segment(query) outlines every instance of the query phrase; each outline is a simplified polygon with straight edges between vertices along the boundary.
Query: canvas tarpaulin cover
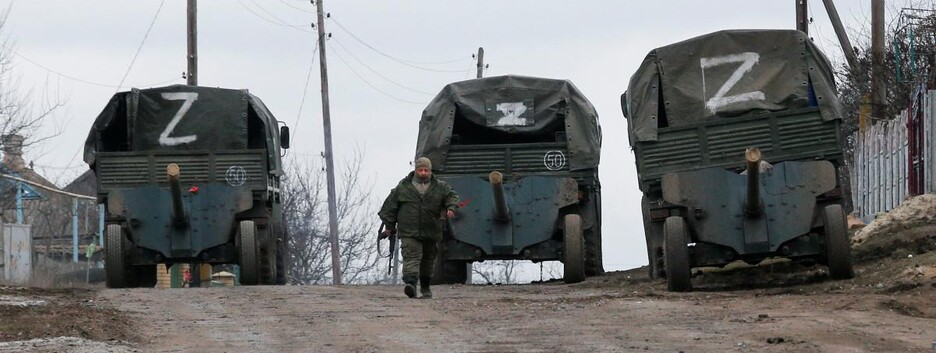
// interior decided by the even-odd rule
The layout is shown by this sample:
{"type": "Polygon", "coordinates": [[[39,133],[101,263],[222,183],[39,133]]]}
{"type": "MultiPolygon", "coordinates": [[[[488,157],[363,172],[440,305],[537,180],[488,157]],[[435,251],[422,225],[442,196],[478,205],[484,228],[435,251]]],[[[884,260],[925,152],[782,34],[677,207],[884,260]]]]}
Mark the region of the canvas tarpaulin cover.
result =
{"type": "Polygon", "coordinates": [[[596,110],[578,89],[570,81],[564,80],[508,75],[462,81],[446,85],[424,110],[420,121],[416,157],[426,156],[432,160],[434,169],[444,170],[446,155],[451,145],[453,129],[457,118],[461,123],[474,125],[472,131],[492,131],[516,136],[541,133],[556,127],[557,123],[564,127],[569,154],[569,170],[578,170],[598,167],[600,154],[601,134],[596,110]]]}
{"type": "Polygon", "coordinates": [[[245,90],[238,90],[184,85],[174,85],[166,87],[139,89],[116,93],[96,119],[86,141],[84,160],[93,166],[97,150],[110,151],[114,149],[102,148],[102,137],[125,141],[127,145],[119,149],[132,151],[219,150],[246,149],[248,141],[248,115],[253,111],[266,127],[268,146],[275,141],[277,122],[260,100],[245,90]],[[113,131],[112,124],[126,125],[126,131],[113,131]],[[104,131],[121,136],[101,136],[104,131]]]}
{"type": "Polygon", "coordinates": [[[685,126],[712,120],[736,117],[758,112],[770,112],[818,106],[824,120],[839,119],[841,110],[835,92],[833,70],[828,60],[803,32],[792,30],[725,30],[701,36],[653,50],[645,58],[638,70],[631,78],[626,96],[629,139],[632,146],[637,142],[656,140],[658,128],[685,126]]]}

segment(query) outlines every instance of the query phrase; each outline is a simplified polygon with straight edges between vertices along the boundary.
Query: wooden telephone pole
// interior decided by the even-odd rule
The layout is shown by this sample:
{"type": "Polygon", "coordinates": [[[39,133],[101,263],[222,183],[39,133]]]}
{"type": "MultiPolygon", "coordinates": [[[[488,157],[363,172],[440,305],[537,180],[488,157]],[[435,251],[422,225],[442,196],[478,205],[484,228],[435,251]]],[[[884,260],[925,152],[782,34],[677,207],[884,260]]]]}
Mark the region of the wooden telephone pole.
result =
{"type": "Polygon", "coordinates": [[[884,67],[884,43],[885,39],[884,30],[884,0],[872,0],[872,29],[871,44],[872,54],[871,83],[872,117],[875,119],[885,119],[884,108],[886,104],[885,72],[884,67]]]}
{"type": "Polygon", "coordinates": [[[317,7],[317,24],[320,61],[323,118],[323,127],[324,133],[327,186],[330,245],[331,251],[333,284],[338,285],[342,284],[340,264],[340,250],[339,245],[335,181],[334,170],[329,101],[328,94],[327,68],[325,44],[326,36],[324,24],[325,15],[324,11],[323,0],[313,0],[317,7]]]}
{"type": "Polygon", "coordinates": [[[186,76],[188,85],[197,85],[197,21],[196,0],[187,0],[187,57],[187,74],[186,76]]]}
{"type": "Polygon", "coordinates": [[[796,4],[796,29],[808,35],[808,21],[807,0],[795,0],[796,4]]]}
{"type": "Polygon", "coordinates": [[[477,65],[477,78],[482,78],[484,65],[483,63],[484,53],[483,47],[479,47],[477,57],[478,60],[477,65]]]}

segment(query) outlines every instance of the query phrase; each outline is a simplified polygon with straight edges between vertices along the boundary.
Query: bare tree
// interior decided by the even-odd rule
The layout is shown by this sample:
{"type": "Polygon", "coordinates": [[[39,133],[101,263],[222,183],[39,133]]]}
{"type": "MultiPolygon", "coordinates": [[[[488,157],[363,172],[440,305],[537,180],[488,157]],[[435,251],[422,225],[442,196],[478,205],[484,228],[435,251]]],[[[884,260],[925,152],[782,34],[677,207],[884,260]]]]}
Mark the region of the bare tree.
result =
{"type": "MultiPolygon", "coordinates": [[[[298,284],[318,284],[331,283],[331,269],[327,207],[325,188],[325,174],[320,164],[294,159],[289,164],[289,173],[283,187],[284,209],[289,235],[290,269],[288,275],[291,282],[298,284]]],[[[376,210],[370,199],[372,185],[361,181],[361,165],[364,153],[356,149],[354,156],[339,167],[339,185],[337,203],[341,270],[344,282],[350,284],[377,283],[385,280],[380,274],[379,267],[380,259],[376,252],[376,227],[380,224],[375,216],[376,210]]]]}
{"type": "Polygon", "coordinates": [[[472,272],[480,276],[482,283],[491,284],[512,284],[516,283],[516,279],[514,278],[516,267],[516,261],[508,260],[498,260],[494,261],[477,262],[472,265],[472,272]]]}
{"type": "MultiPolygon", "coordinates": [[[[21,83],[14,72],[14,43],[5,33],[4,29],[9,12],[9,8],[0,13],[0,137],[17,135],[23,138],[23,143],[21,147],[25,148],[42,142],[56,136],[58,132],[42,134],[40,132],[44,122],[59,108],[65,104],[55,93],[43,92],[41,103],[36,103],[33,99],[35,94],[31,89],[23,91],[21,83]]],[[[7,138],[0,138],[0,144],[4,144],[7,138]]]]}
{"type": "MultiPolygon", "coordinates": [[[[922,1],[912,0],[896,5],[891,1],[888,11],[892,16],[885,26],[885,54],[884,52],[886,98],[885,117],[896,117],[901,110],[906,109],[915,91],[922,85],[932,88],[936,82],[935,60],[936,36],[936,13],[933,9],[936,4],[931,0],[922,1]]],[[[857,60],[857,69],[851,70],[846,63],[840,63],[836,68],[839,96],[843,109],[843,126],[845,130],[847,155],[851,156],[855,142],[852,137],[859,127],[859,117],[863,107],[869,107],[870,102],[866,96],[870,94],[872,50],[870,44],[870,19],[865,19],[866,26],[851,30],[849,35],[852,39],[857,60]]]]}

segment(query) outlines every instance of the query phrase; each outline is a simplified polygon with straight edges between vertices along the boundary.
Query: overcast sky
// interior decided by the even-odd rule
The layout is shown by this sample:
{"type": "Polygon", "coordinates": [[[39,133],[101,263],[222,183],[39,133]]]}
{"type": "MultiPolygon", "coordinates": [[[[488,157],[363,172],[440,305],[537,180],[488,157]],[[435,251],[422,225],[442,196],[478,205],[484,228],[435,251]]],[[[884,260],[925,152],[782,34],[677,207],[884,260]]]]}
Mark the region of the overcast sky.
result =
{"type": "MultiPolygon", "coordinates": [[[[600,170],[603,199],[603,244],[605,268],[614,271],[647,264],[634,160],[627,141],[626,125],[618,100],[641,60],[651,49],[721,29],[754,29],[795,28],[794,0],[668,1],[515,1],[493,0],[453,1],[402,1],[326,0],[324,4],[331,17],[324,25],[332,35],[327,50],[335,156],[339,164],[358,148],[364,151],[363,171],[373,184],[374,201],[378,203],[410,168],[420,115],[427,102],[446,84],[476,76],[472,54],[484,46],[485,76],[514,74],[571,80],[591,101],[598,111],[604,137],[600,170]]],[[[46,124],[46,133],[62,132],[56,138],[25,152],[39,171],[62,185],[88,168],[81,160],[81,150],[91,124],[121,83],[122,89],[186,83],[181,74],[186,70],[186,2],[181,0],[85,1],[1,0],[9,13],[3,35],[13,44],[15,69],[22,90],[32,90],[35,102],[45,93],[57,92],[66,104],[46,124]]],[[[294,132],[289,158],[319,159],[323,146],[320,85],[317,57],[309,77],[315,51],[314,8],[307,0],[203,0],[198,3],[199,85],[247,89],[262,99],[277,118],[291,126],[294,132]]],[[[832,60],[841,63],[841,53],[820,0],[809,1],[814,22],[809,33],[832,60]]],[[[837,0],[836,4],[847,28],[864,27],[871,0],[837,0]]]]}

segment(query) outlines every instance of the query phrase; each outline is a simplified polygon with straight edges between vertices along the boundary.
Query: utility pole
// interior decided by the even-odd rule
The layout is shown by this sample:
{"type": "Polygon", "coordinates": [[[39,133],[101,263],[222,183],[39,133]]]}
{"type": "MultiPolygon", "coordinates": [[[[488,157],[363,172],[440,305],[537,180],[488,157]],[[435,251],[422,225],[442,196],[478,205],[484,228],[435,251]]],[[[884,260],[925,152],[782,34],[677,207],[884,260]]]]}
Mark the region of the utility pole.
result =
{"type": "MultiPolygon", "coordinates": [[[[197,86],[197,7],[197,0],[187,0],[187,65],[186,84],[192,86],[197,86]]],[[[190,263],[189,267],[192,274],[192,280],[189,286],[196,287],[202,287],[202,275],[201,277],[202,268],[201,263],[195,263],[190,263]]]]}
{"type": "Polygon", "coordinates": [[[876,119],[885,119],[884,110],[886,98],[886,93],[884,71],[884,0],[872,0],[872,72],[871,83],[872,117],[876,119]]]}
{"type": "Polygon", "coordinates": [[[327,65],[326,60],[325,43],[326,37],[324,23],[325,16],[323,4],[323,0],[313,0],[317,7],[317,24],[320,61],[323,118],[323,122],[327,183],[328,208],[329,212],[329,229],[332,263],[333,284],[338,285],[342,284],[341,276],[337,213],[336,196],[331,129],[329,100],[328,95],[327,65]]]}
{"type": "Polygon", "coordinates": [[[477,78],[482,78],[483,76],[483,70],[484,66],[483,61],[484,52],[483,47],[479,47],[477,56],[478,60],[477,65],[477,78]]]}
{"type": "Polygon", "coordinates": [[[823,0],[826,10],[841,46],[845,57],[851,71],[854,72],[857,70],[857,59],[846,32],[845,31],[834,4],[833,0],[823,0]]]}
{"type": "Polygon", "coordinates": [[[807,0],[795,0],[796,4],[796,29],[808,35],[808,21],[807,0]]]}
{"type": "Polygon", "coordinates": [[[187,0],[187,64],[187,85],[197,85],[197,21],[196,0],[187,0]]]}

